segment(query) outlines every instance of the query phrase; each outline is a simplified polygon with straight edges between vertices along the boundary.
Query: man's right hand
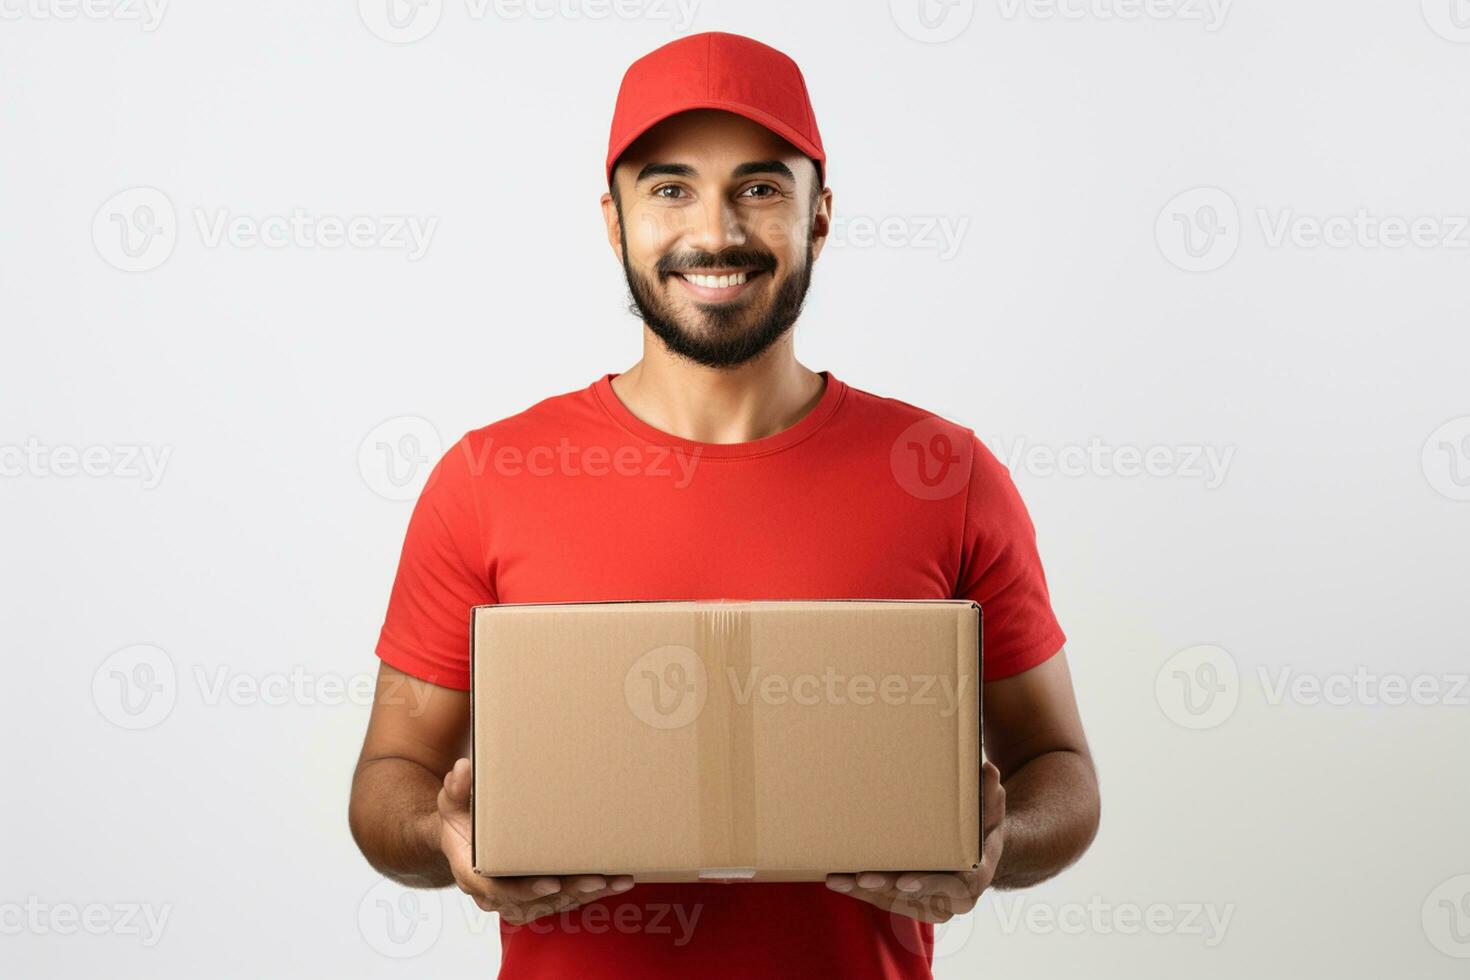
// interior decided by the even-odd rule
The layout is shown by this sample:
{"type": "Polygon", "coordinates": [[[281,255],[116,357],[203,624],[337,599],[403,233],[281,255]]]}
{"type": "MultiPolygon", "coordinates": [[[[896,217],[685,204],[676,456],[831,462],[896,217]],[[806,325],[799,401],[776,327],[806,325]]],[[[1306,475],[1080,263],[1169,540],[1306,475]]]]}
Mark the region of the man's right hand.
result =
{"type": "Polygon", "coordinates": [[[499,912],[505,922],[518,925],[627,891],[634,886],[631,875],[606,876],[595,874],[567,876],[488,877],[478,874],[473,868],[470,843],[472,826],[470,808],[471,767],[468,759],[460,758],[446,775],[437,799],[440,828],[440,846],[449,864],[458,887],[472,898],[483,911],[499,912]]]}

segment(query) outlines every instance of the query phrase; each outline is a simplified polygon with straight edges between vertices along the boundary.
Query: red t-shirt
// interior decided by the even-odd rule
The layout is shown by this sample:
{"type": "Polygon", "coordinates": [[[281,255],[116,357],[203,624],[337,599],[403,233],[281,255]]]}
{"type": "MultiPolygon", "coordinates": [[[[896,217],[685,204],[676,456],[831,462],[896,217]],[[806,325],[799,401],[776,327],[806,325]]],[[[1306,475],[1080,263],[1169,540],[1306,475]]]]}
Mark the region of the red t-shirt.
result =
{"type": "MultiPolygon", "coordinates": [[[[899,401],[867,394],[828,375],[819,403],[794,426],[767,438],[739,444],[698,443],[666,434],[639,420],[617,399],[607,374],[585,389],[545,400],[522,413],[464,435],[436,465],[412,513],[377,650],[383,662],[437,685],[468,690],[468,610],[476,604],[620,600],[895,598],[970,598],[982,604],[984,679],[996,680],[1030,669],[1060,651],[1065,638],[1052,612],[1030,519],[1008,473],[969,430],[899,401]]],[[[520,927],[502,924],[502,978],[732,978],[759,977],[930,978],[932,928],[835,892],[817,884],[638,884],[628,893],[520,927]]]]}

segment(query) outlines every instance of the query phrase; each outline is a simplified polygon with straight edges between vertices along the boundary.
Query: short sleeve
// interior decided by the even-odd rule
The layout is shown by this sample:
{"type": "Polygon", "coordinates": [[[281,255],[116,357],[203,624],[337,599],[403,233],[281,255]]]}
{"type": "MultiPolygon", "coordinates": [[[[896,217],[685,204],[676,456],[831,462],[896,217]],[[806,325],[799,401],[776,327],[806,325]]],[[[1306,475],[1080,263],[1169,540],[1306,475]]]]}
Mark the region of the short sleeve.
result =
{"type": "Polygon", "coordinates": [[[981,605],[983,679],[996,680],[1018,674],[1042,663],[1061,650],[1066,638],[1053,612],[1032,521],[1008,471],[976,437],[967,500],[961,560],[956,598],[972,599],[981,605]]]}
{"type": "Polygon", "coordinates": [[[470,470],[462,439],[439,460],[428,478],[411,515],[376,652],[382,662],[438,686],[469,690],[469,625],[472,606],[496,602],[480,555],[482,538],[470,470]]]}

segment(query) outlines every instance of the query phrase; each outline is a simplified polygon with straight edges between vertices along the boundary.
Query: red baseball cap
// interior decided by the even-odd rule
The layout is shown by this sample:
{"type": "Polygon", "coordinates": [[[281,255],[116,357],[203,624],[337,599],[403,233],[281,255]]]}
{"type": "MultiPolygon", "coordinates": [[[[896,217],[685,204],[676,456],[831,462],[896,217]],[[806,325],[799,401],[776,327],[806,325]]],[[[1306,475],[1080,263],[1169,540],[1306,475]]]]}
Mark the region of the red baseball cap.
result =
{"type": "Polygon", "coordinates": [[[720,109],[746,117],[782,137],[817,163],[819,183],[825,180],[825,154],[804,79],[795,61],[774,48],[744,36],[721,32],[705,32],[675,40],[641,57],[628,68],[620,86],[612,122],[605,170],[609,186],[617,158],[643,133],[661,121],[680,112],[701,108],[720,109]]]}

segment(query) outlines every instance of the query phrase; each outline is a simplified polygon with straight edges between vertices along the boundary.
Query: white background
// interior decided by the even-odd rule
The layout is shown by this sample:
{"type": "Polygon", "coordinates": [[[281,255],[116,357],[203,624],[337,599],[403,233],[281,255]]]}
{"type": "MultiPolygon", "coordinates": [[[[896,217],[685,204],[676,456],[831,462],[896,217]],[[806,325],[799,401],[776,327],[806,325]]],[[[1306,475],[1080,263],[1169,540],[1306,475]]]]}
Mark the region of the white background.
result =
{"type": "Polygon", "coordinates": [[[791,53],[805,71],[829,154],[838,226],[797,333],[802,361],[864,389],[923,405],[971,426],[1011,465],[1034,517],[1103,783],[1104,828],[1084,863],[1033,892],[997,894],[940,933],[939,977],[1463,977],[1470,954],[1470,721],[1465,606],[1470,525],[1470,229],[1469,5],[1460,0],[1242,0],[1221,10],[1193,0],[933,1],[926,29],[914,3],[702,2],[684,24],[671,3],[494,7],[444,0],[391,29],[382,3],[174,1],[157,19],[123,0],[0,0],[0,391],[4,789],[0,820],[0,971],[9,976],[489,976],[499,959],[494,921],[448,893],[422,893],[416,920],[360,858],[346,830],[347,787],[367,712],[361,697],[409,509],[421,462],[462,433],[633,362],[640,338],[597,206],[612,99],[627,62],[679,34],[718,28],[752,35],[791,53]],[[273,248],[208,233],[220,216],[247,226],[299,211],[310,221],[362,218],[385,232],[400,215],[434,225],[422,256],[383,241],[333,248],[299,236],[273,248]],[[1153,472],[1121,472],[1108,461],[1129,448],[1155,451],[1153,472]],[[1323,678],[1335,703],[1277,685],[1323,678]],[[1193,455],[1229,460],[1212,475],[1193,455]]]}

